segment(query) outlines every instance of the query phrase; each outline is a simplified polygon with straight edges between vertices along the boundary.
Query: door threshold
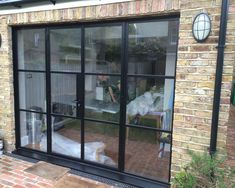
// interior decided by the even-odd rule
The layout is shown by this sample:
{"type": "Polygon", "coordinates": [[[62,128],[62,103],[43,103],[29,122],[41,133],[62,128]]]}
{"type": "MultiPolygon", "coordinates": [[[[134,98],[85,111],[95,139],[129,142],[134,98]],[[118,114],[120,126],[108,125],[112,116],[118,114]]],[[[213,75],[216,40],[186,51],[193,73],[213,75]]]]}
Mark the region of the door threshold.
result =
{"type": "Polygon", "coordinates": [[[104,183],[114,186],[122,188],[136,188],[134,187],[144,188],[148,187],[149,188],[169,188],[170,184],[146,179],[132,175],[100,167],[95,167],[97,166],[87,164],[72,160],[63,158],[57,156],[49,155],[45,153],[35,151],[31,151],[28,149],[22,148],[20,148],[7,155],[27,161],[35,163],[39,161],[45,161],[54,164],[70,168],[71,169],[69,173],[87,178],[104,183]]]}

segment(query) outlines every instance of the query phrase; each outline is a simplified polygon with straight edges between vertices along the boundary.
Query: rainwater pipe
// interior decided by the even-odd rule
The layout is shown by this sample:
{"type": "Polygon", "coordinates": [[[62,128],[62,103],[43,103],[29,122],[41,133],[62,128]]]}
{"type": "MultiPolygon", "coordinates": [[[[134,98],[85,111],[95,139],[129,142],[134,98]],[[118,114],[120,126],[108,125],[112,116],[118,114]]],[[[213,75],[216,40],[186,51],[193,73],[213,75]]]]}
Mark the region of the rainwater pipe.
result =
{"type": "Polygon", "coordinates": [[[212,116],[211,131],[210,146],[209,151],[212,156],[216,151],[217,143],[218,125],[219,117],[220,103],[221,91],[222,79],[224,60],[224,52],[226,40],[227,21],[228,17],[229,0],[222,0],[221,11],[220,23],[219,38],[217,49],[217,61],[216,68],[215,83],[214,90],[213,109],[212,116]]]}

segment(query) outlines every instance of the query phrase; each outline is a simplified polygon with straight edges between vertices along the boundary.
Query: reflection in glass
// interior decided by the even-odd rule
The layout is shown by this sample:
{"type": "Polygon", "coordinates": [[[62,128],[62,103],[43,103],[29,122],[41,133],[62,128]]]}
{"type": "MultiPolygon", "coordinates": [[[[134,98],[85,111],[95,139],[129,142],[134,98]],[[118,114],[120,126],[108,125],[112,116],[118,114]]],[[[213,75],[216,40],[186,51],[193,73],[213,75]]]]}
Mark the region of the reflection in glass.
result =
{"type": "Polygon", "coordinates": [[[76,116],[76,102],[75,104],[76,98],[76,92],[77,88],[76,79],[76,75],[66,74],[53,74],[55,73],[51,74],[51,95],[52,113],[57,114],[71,116],[76,116]]]}
{"type": "Polygon", "coordinates": [[[85,78],[85,117],[90,118],[104,120],[109,121],[113,121],[117,122],[119,121],[120,99],[120,77],[118,76],[107,76],[97,75],[99,76],[86,75],[85,78]]]}
{"type": "Polygon", "coordinates": [[[59,154],[67,155],[72,157],[79,158],[81,157],[81,135],[80,131],[81,129],[81,125],[80,120],[56,116],[52,116],[52,151],[59,154]]]}
{"type": "Polygon", "coordinates": [[[47,133],[46,116],[42,114],[36,113],[24,112],[20,112],[20,129],[21,141],[21,145],[22,147],[26,147],[32,149],[44,151],[47,151],[47,133]]]}
{"type": "Polygon", "coordinates": [[[116,125],[107,124],[88,121],[85,121],[85,159],[91,161],[103,164],[105,165],[117,167],[118,163],[118,151],[119,141],[118,137],[119,131],[119,127],[116,125]]]}
{"type": "Polygon", "coordinates": [[[100,73],[120,73],[121,59],[121,53],[122,31],[121,26],[111,26],[109,27],[98,27],[86,28],[85,31],[85,72],[100,73]]]}
{"type": "Polygon", "coordinates": [[[32,70],[45,70],[45,30],[43,29],[26,29],[24,30],[19,30],[17,33],[17,37],[18,53],[17,51],[18,57],[18,67],[19,69],[32,70]]]}
{"type": "Polygon", "coordinates": [[[77,28],[72,29],[70,28],[68,29],[58,29],[50,30],[50,45],[51,65],[51,70],[54,71],[75,71],[80,72],[81,70],[81,30],[77,28]]]}
{"type": "Polygon", "coordinates": [[[19,72],[19,97],[20,109],[24,109],[31,110],[39,112],[45,112],[46,110],[46,105],[45,86],[46,88],[45,79],[45,75],[44,73],[26,72],[19,72]]]}
{"type": "Polygon", "coordinates": [[[161,180],[167,182],[169,177],[170,152],[170,148],[171,138],[170,134],[156,132],[154,131],[145,130],[137,128],[127,128],[126,144],[125,161],[125,171],[131,173],[145,177],[153,179],[161,180]]]}
{"type": "Polygon", "coordinates": [[[176,55],[176,44],[177,34],[178,28],[177,21],[162,21],[158,22],[137,23],[129,24],[128,56],[128,74],[142,74],[159,75],[163,75],[174,76],[175,72],[174,71],[175,67],[176,55]]]}
{"type": "Polygon", "coordinates": [[[171,130],[172,114],[173,99],[174,85],[174,80],[168,79],[164,80],[159,78],[144,78],[128,77],[128,90],[127,113],[127,123],[129,124],[140,125],[167,130],[171,130]]]}

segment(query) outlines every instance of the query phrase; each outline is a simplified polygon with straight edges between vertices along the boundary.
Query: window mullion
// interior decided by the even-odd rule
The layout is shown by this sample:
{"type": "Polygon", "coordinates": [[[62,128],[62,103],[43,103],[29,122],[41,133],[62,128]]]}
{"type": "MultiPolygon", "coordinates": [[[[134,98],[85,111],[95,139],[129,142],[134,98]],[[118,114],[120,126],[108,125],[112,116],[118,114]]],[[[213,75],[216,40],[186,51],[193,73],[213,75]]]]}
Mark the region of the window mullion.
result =
{"type": "Polygon", "coordinates": [[[126,118],[126,108],[127,88],[126,84],[127,76],[127,60],[128,56],[127,52],[128,46],[128,28],[127,23],[123,23],[122,26],[122,59],[121,64],[122,62],[121,69],[121,88],[120,107],[120,122],[119,141],[119,165],[118,167],[120,171],[124,171],[125,167],[125,147],[126,131],[125,126],[126,118]]]}
{"type": "Polygon", "coordinates": [[[46,63],[46,97],[47,115],[47,153],[49,153],[49,155],[52,151],[52,136],[51,119],[51,83],[50,66],[50,31],[47,27],[45,30],[45,45],[46,45],[45,49],[46,55],[45,53],[46,63]]]}
{"type": "Polygon", "coordinates": [[[85,132],[84,125],[85,107],[85,89],[85,81],[84,77],[85,67],[85,35],[85,29],[84,24],[81,28],[81,60],[81,82],[82,88],[81,88],[83,92],[81,92],[81,96],[82,98],[80,102],[81,102],[81,109],[82,107],[81,114],[81,146],[81,159],[84,160],[84,145],[85,135],[84,130],[85,132]]]}

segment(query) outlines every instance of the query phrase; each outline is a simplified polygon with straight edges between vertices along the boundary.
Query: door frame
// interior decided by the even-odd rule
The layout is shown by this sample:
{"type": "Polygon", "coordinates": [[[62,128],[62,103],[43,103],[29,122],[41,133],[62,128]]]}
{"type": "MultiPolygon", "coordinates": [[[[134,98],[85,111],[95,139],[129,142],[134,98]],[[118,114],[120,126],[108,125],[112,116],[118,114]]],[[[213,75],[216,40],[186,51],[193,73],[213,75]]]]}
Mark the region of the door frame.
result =
{"type": "MultiPolygon", "coordinates": [[[[19,105],[19,96],[18,71],[17,42],[17,31],[20,29],[37,29],[44,28],[46,41],[45,45],[46,79],[47,119],[47,153],[44,152],[27,148],[21,146],[20,141],[20,126],[16,126],[15,136],[16,134],[16,149],[14,153],[46,161],[86,172],[90,174],[94,174],[138,186],[156,187],[156,184],[164,187],[169,185],[171,173],[172,144],[170,146],[169,179],[168,183],[128,173],[124,171],[125,159],[126,127],[130,127],[126,123],[126,109],[127,87],[127,82],[128,56],[127,52],[128,46],[128,24],[134,22],[136,23],[146,21],[160,21],[179,20],[179,14],[174,14],[176,15],[164,16],[127,19],[122,21],[118,20],[110,21],[102,21],[82,23],[69,23],[46,25],[45,24],[39,25],[15,26],[12,27],[13,48],[13,56],[14,80],[17,82],[14,82],[15,104],[15,119],[16,125],[20,123],[20,119],[19,114],[20,110],[19,105]],[[81,74],[83,87],[83,91],[85,91],[85,58],[84,54],[85,40],[85,28],[99,26],[111,26],[113,25],[122,25],[121,73],[120,72],[121,80],[120,112],[119,131],[119,152],[118,167],[117,169],[112,167],[84,160],[84,119],[85,97],[83,92],[81,103],[82,109],[81,113],[83,118],[75,118],[81,120],[81,147],[83,148],[81,151],[81,159],[71,157],[58,154],[52,152],[51,143],[52,145],[51,126],[51,85],[50,87],[51,79],[51,72],[56,73],[56,71],[50,71],[50,29],[81,28],[81,74]]],[[[174,79],[174,91],[175,89],[175,77],[163,76],[165,78],[169,78],[174,79]]],[[[172,128],[171,131],[160,131],[163,132],[168,132],[173,135],[172,128]]],[[[173,98],[173,110],[174,108],[174,96],[173,98]]],[[[30,112],[29,110],[25,110],[26,112],[30,112]]],[[[155,130],[158,132],[161,130],[155,130]]],[[[176,61],[177,63],[177,56],[176,61]]],[[[173,117],[172,122],[173,124],[173,117]]]]}

